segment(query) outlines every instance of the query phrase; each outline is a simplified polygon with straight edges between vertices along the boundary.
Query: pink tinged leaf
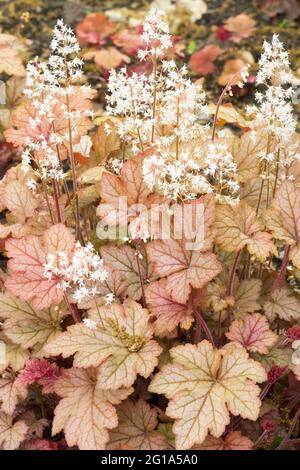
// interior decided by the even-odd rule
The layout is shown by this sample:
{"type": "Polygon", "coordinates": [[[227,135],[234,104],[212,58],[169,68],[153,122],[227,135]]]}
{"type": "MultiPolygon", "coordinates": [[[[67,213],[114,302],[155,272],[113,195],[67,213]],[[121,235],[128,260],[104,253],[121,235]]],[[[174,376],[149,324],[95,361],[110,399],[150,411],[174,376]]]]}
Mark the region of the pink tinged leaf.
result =
{"type": "Polygon", "coordinates": [[[158,274],[161,277],[167,276],[166,290],[171,296],[174,301],[181,303],[186,303],[191,292],[192,287],[197,288],[202,288],[206,283],[210,281],[221,272],[222,266],[219,262],[214,254],[207,252],[203,253],[199,251],[184,250],[184,242],[180,242],[173,240],[167,240],[165,241],[153,241],[147,245],[147,252],[150,260],[153,264],[154,273],[158,274]]]}
{"type": "Polygon", "coordinates": [[[226,335],[229,340],[239,343],[251,352],[257,352],[261,354],[268,354],[270,348],[276,343],[277,335],[271,331],[268,321],[265,316],[258,314],[246,314],[243,318],[235,320],[231,325],[229,331],[226,335]]]}
{"type": "Polygon", "coordinates": [[[194,320],[193,316],[193,312],[197,299],[199,302],[199,293],[196,297],[193,293],[186,303],[182,304],[173,300],[171,296],[167,291],[166,287],[167,281],[166,279],[161,279],[160,281],[154,282],[149,285],[146,290],[146,302],[150,311],[156,318],[154,325],[155,333],[162,336],[174,330],[179,325],[184,329],[189,329],[189,328],[194,320]]]}

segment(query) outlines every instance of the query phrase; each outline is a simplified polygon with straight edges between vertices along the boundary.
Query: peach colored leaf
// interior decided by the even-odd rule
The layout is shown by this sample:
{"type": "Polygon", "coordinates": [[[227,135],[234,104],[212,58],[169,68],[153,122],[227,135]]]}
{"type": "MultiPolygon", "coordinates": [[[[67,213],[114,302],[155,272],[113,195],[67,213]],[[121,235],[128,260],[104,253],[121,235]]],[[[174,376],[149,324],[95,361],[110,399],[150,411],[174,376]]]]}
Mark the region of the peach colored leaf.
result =
{"type": "MultiPolygon", "coordinates": [[[[115,272],[116,272],[120,275],[123,282],[123,294],[135,300],[139,300],[142,295],[137,258],[134,249],[128,246],[116,247],[111,245],[101,248],[101,255],[104,261],[105,265],[111,266],[115,272]]],[[[140,262],[141,277],[144,283],[152,277],[151,274],[150,268],[147,263],[145,256],[140,262]]]]}
{"type": "Polygon", "coordinates": [[[0,73],[4,72],[9,75],[21,76],[25,76],[25,69],[22,63],[19,53],[21,45],[16,37],[10,34],[0,33],[0,73]]]}
{"type": "Polygon", "coordinates": [[[79,22],[76,27],[76,33],[81,46],[85,47],[89,44],[103,44],[105,38],[113,32],[116,26],[114,22],[109,20],[109,19],[104,13],[101,12],[97,13],[93,13],[86,16],[83,21],[79,22]]]}
{"type": "Polygon", "coordinates": [[[96,64],[101,68],[108,70],[113,69],[119,66],[124,63],[130,63],[130,58],[126,55],[119,51],[117,48],[110,46],[111,47],[99,49],[101,50],[96,50],[92,52],[88,52],[84,54],[84,58],[88,60],[89,59],[93,58],[96,64]]]}
{"type": "Polygon", "coordinates": [[[33,216],[34,212],[38,205],[37,199],[33,196],[32,192],[23,182],[17,181],[12,181],[7,183],[5,193],[5,202],[6,206],[19,221],[23,222],[27,218],[33,216]]]}
{"type": "Polygon", "coordinates": [[[36,310],[29,304],[18,299],[7,293],[0,293],[0,317],[4,319],[3,330],[6,336],[14,343],[20,345],[24,348],[28,348],[38,345],[41,347],[49,340],[55,337],[61,330],[61,322],[66,313],[58,307],[53,307],[48,310],[36,310]]]}
{"type": "Polygon", "coordinates": [[[120,138],[117,132],[116,126],[113,121],[108,119],[101,123],[92,137],[93,147],[93,159],[97,159],[96,160],[98,164],[104,164],[108,156],[113,152],[117,151],[120,147],[121,143],[120,138]]]}
{"type": "Polygon", "coordinates": [[[25,440],[28,428],[26,424],[23,420],[19,420],[14,422],[13,417],[3,412],[0,412],[0,447],[4,450],[13,450],[18,449],[20,444],[25,440]]]}
{"type": "Polygon", "coordinates": [[[138,50],[144,48],[145,44],[142,39],[138,31],[137,32],[131,31],[127,29],[122,29],[112,36],[112,40],[115,45],[121,48],[126,54],[131,55],[136,55],[138,50]]]}
{"type": "Polygon", "coordinates": [[[221,436],[230,420],[230,412],[235,416],[239,415],[246,419],[257,420],[260,406],[259,389],[255,382],[261,383],[266,380],[267,375],[263,367],[249,357],[245,349],[232,343],[221,350],[215,350],[209,341],[204,340],[196,345],[187,344],[173,348],[170,352],[173,362],[163,367],[161,371],[153,379],[149,387],[149,391],[165,395],[170,399],[166,412],[169,417],[175,420],[173,428],[177,449],[189,449],[195,444],[201,444],[209,432],[216,438],[221,436]]]}
{"type": "Polygon", "coordinates": [[[0,409],[9,415],[12,415],[14,412],[19,400],[25,400],[27,394],[27,390],[26,386],[18,386],[16,383],[15,378],[13,374],[7,373],[0,379],[0,402],[2,402],[0,409]]]}
{"type": "Polygon", "coordinates": [[[230,59],[225,62],[222,72],[217,81],[218,84],[224,87],[230,82],[232,85],[236,85],[240,80],[241,82],[241,76],[239,73],[244,66],[245,66],[245,62],[243,60],[239,59],[230,59]]]}
{"type": "Polygon", "coordinates": [[[0,335],[0,339],[5,349],[5,355],[4,360],[5,361],[1,360],[0,365],[0,374],[4,371],[9,367],[15,372],[16,372],[22,369],[30,355],[29,351],[23,348],[19,345],[12,343],[1,331],[0,335]]]}
{"type": "MultiPolygon", "coordinates": [[[[99,366],[98,371],[98,386],[103,389],[116,389],[121,386],[128,387],[133,384],[138,374],[146,378],[149,376],[158,362],[158,357],[162,349],[156,341],[152,340],[153,331],[149,323],[149,312],[131,299],[122,305],[113,304],[109,306],[100,306],[96,330],[89,328],[83,323],[70,326],[67,331],[63,333],[45,346],[46,353],[53,356],[62,354],[64,358],[74,354],[74,366],[87,368],[99,366]]],[[[93,317],[94,322],[96,317],[93,317]]]]}
{"type": "Polygon", "coordinates": [[[60,281],[59,278],[48,279],[45,272],[45,265],[48,253],[56,253],[62,251],[66,251],[66,255],[70,253],[74,246],[74,238],[66,227],[62,224],[58,224],[53,226],[44,233],[44,237],[30,236],[19,239],[9,239],[5,245],[8,257],[11,258],[8,262],[8,267],[10,274],[5,283],[7,289],[22,300],[27,301],[31,301],[34,308],[41,309],[49,307],[52,304],[58,304],[62,301],[64,294],[62,289],[58,287],[60,281]]]}
{"type": "Polygon", "coordinates": [[[274,346],[277,340],[277,335],[271,331],[268,321],[263,315],[257,313],[255,314],[248,314],[242,318],[234,320],[226,334],[227,338],[231,341],[241,344],[243,347],[251,352],[257,352],[261,354],[268,354],[270,347],[274,346]]]}
{"type": "Polygon", "coordinates": [[[136,450],[165,450],[169,448],[167,438],[156,430],[158,424],[157,411],[153,408],[144,400],[141,399],[135,403],[128,399],[117,408],[118,418],[118,426],[110,432],[110,440],[108,445],[108,449],[113,449],[120,444],[128,446],[136,450]]]}
{"type": "Polygon", "coordinates": [[[255,211],[242,200],[237,206],[227,205],[218,206],[216,212],[216,221],[215,225],[216,231],[216,235],[215,242],[220,245],[223,250],[230,252],[236,252],[247,246],[249,253],[253,255],[262,262],[270,255],[278,253],[269,233],[261,231],[262,227],[256,216],[255,211]]]}
{"type": "Polygon", "coordinates": [[[151,314],[153,314],[156,318],[154,325],[155,334],[163,336],[172,331],[179,325],[184,329],[189,329],[193,321],[194,321],[193,312],[199,301],[199,296],[191,295],[186,304],[179,303],[173,300],[166,288],[167,280],[162,278],[160,281],[152,282],[146,289],[145,293],[147,306],[151,314]]]}
{"type": "Polygon", "coordinates": [[[207,436],[207,437],[201,446],[195,446],[196,451],[197,450],[253,450],[253,442],[247,437],[242,435],[241,431],[231,431],[226,435],[224,439],[220,438],[216,438],[210,435],[207,436]]]}
{"type": "Polygon", "coordinates": [[[250,37],[255,32],[255,28],[256,22],[249,15],[245,14],[240,14],[238,15],[227,19],[224,25],[226,30],[232,33],[231,39],[235,42],[240,42],[242,39],[250,37]]]}
{"type": "Polygon", "coordinates": [[[244,183],[251,179],[259,176],[259,154],[262,152],[266,153],[267,147],[267,141],[266,134],[262,129],[261,131],[257,131],[254,136],[250,131],[243,134],[240,139],[237,139],[237,144],[233,150],[234,159],[237,165],[237,177],[240,182],[244,183]]]}
{"type": "Polygon", "coordinates": [[[287,321],[295,320],[299,320],[300,316],[300,299],[296,295],[288,286],[283,286],[271,292],[270,299],[264,303],[264,311],[267,317],[272,321],[278,316],[280,318],[287,321]]]}
{"type": "Polygon", "coordinates": [[[267,226],[275,238],[283,241],[292,246],[291,255],[292,260],[296,267],[300,269],[300,257],[299,253],[300,239],[300,189],[293,182],[285,181],[281,185],[277,191],[276,196],[272,204],[272,208],[267,212],[266,217],[267,226]]]}
{"type": "Polygon", "coordinates": [[[74,248],[75,244],[75,237],[65,225],[60,223],[54,225],[47,230],[44,235],[45,244],[45,248],[48,254],[56,254],[59,252],[63,252],[67,255],[71,254],[74,248]]]}
{"type": "Polygon", "coordinates": [[[167,292],[174,301],[182,304],[186,303],[191,292],[192,287],[197,288],[201,288],[215,277],[223,268],[213,253],[190,250],[185,249],[185,241],[169,240],[156,240],[147,244],[147,254],[153,266],[153,272],[161,277],[167,276],[165,287],[167,292]]]}
{"type": "Polygon", "coordinates": [[[215,67],[214,62],[220,54],[222,52],[219,46],[213,44],[209,44],[202,49],[192,54],[189,62],[189,66],[192,72],[202,75],[207,75],[215,71],[215,67]]]}
{"type": "Polygon", "coordinates": [[[103,202],[110,203],[118,202],[117,198],[125,195],[128,199],[127,201],[129,206],[139,203],[145,203],[148,195],[151,193],[144,181],[142,166],[143,156],[139,156],[134,159],[127,160],[123,166],[120,176],[118,176],[107,173],[103,175],[100,185],[100,195],[103,202]]]}
{"type": "Polygon", "coordinates": [[[233,307],[235,316],[239,317],[247,313],[251,313],[260,310],[261,308],[259,301],[261,293],[262,284],[261,280],[257,279],[248,279],[240,282],[234,290],[234,305],[233,307]]]}
{"type": "Polygon", "coordinates": [[[78,446],[80,450],[104,450],[109,438],[108,430],[118,426],[117,414],[114,406],[126,398],[132,392],[132,388],[120,388],[114,391],[108,390],[102,390],[96,386],[97,374],[97,369],[92,368],[86,369],[73,368],[64,371],[62,377],[56,382],[55,389],[57,394],[62,398],[55,409],[52,431],[52,436],[64,430],[66,441],[69,446],[78,446]]]}

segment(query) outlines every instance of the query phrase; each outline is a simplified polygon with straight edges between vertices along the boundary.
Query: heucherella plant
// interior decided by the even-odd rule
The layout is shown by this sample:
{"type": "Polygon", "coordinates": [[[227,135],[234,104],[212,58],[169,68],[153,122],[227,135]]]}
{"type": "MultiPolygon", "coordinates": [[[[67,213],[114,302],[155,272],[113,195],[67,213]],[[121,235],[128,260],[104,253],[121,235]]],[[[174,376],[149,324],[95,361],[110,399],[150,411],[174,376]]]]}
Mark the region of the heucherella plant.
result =
{"type": "Polygon", "coordinates": [[[1,274],[0,313],[0,447],[4,449],[156,450],[177,449],[237,450],[298,448],[299,444],[300,316],[300,141],[291,104],[291,72],[288,56],[277,35],[263,45],[254,105],[243,112],[224,102],[247,80],[247,65],[229,79],[216,104],[209,103],[201,82],[190,79],[188,69],[167,58],[172,42],[163,12],[152,10],[144,21],[138,58],[153,64],[148,73],[129,73],[125,67],[110,72],[105,114],[93,120],[93,90],[86,85],[79,46],[73,32],[59,19],[55,27],[48,60],[35,59],[28,64],[23,100],[12,116],[12,127],[6,131],[6,140],[16,147],[21,162],[8,170],[0,183],[2,221],[0,225],[1,251],[7,262],[1,274]]]}

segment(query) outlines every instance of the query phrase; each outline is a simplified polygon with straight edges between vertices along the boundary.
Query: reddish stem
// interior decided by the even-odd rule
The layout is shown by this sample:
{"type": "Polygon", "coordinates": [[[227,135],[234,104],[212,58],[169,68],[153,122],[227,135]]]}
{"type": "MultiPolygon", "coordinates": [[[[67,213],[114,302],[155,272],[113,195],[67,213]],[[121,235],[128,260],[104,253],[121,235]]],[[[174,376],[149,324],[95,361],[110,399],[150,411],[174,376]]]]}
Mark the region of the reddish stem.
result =
{"type": "Polygon", "coordinates": [[[57,183],[55,179],[56,178],[52,178],[52,185],[54,200],[55,201],[56,213],[57,223],[60,223],[61,221],[61,215],[59,203],[59,199],[58,192],[57,183]]]}
{"type": "MultiPolygon", "coordinates": [[[[194,313],[196,320],[196,321],[201,327],[205,333],[207,338],[215,348],[215,345],[213,337],[209,328],[201,313],[199,311],[195,311],[194,313]]],[[[196,331],[198,330],[199,332],[199,328],[197,328],[196,331]]]]}
{"type": "Polygon", "coordinates": [[[289,264],[289,260],[290,246],[288,245],[286,245],[284,250],[284,254],[280,270],[276,279],[275,280],[271,289],[271,293],[273,292],[283,283],[285,276],[288,264],[289,264]]]}
{"type": "MultiPolygon", "coordinates": [[[[241,253],[240,249],[236,254],[234,260],[229,276],[228,286],[227,291],[227,295],[228,297],[232,296],[233,292],[234,280],[237,267],[240,257],[241,253]]],[[[232,319],[232,306],[228,305],[227,310],[227,320],[228,326],[230,326],[232,319]]]]}

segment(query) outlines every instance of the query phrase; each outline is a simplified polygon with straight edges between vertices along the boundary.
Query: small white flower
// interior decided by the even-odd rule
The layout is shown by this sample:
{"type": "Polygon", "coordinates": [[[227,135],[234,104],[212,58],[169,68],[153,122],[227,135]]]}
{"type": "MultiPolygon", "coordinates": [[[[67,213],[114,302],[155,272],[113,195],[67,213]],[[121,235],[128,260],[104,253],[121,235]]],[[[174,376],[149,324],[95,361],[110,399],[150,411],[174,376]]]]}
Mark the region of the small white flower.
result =
{"type": "Polygon", "coordinates": [[[88,318],[84,318],[86,319],[83,319],[83,322],[86,327],[92,330],[97,330],[97,322],[95,322],[95,321],[88,318]]]}

